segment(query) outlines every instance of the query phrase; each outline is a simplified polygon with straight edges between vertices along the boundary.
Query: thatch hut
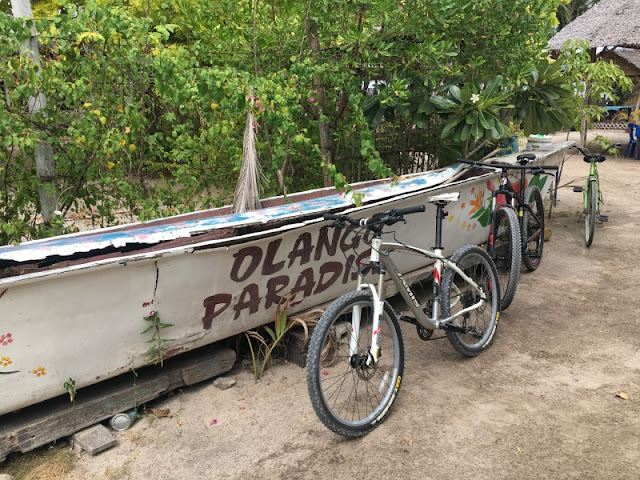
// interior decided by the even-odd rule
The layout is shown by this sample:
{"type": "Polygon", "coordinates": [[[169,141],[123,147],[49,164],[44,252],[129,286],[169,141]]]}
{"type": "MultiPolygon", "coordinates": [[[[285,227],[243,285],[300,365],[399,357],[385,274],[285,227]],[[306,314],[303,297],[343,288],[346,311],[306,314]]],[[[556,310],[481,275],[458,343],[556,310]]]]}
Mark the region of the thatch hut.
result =
{"type": "Polygon", "coordinates": [[[567,25],[549,41],[549,48],[552,52],[558,52],[569,39],[582,39],[588,42],[592,50],[592,59],[598,56],[613,60],[635,83],[633,103],[640,109],[640,96],[638,91],[640,86],[640,35],[640,0],[601,0],[586,12],[567,25]]]}
{"type": "Polygon", "coordinates": [[[549,41],[550,50],[559,50],[568,39],[582,39],[587,40],[593,49],[609,47],[623,47],[640,49],[640,0],[602,0],[586,12],[567,25],[549,41]]]}

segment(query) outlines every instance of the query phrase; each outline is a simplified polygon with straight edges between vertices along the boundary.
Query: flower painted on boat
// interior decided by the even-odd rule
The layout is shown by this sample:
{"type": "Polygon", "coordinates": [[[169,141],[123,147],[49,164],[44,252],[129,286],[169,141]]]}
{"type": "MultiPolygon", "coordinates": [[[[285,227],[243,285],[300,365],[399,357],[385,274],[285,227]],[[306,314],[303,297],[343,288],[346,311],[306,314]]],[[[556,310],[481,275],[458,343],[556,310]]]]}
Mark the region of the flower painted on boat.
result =
{"type": "Polygon", "coordinates": [[[0,337],[0,345],[6,346],[13,342],[12,334],[10,333],[8,333],[1,336],[0,337]]]}
{"type": "Polygon", "coordinates": [[[487,180],[487,181],[486,185],[488,190],[492,192],[495,191],[495,187],[490,180],[487,180]]]}
{"type": "Polygon", "coordinates": [[[476,198],[471,200],[470,199],[470,204],[472,207],[470,214],[472,214],[479,210],[481,207],[482,209],[483,192],[482,190],[478,190],[476,194],[476,198]]]}
{"type": "Polygon", "coordinates": [[[463,221],[461,225],[461,228],[464,229],[466,227],[467,223],[466,221],[463,221]]]}
{"type": "Polygon", "coordinates": [[[465,209],[466,205],[466,204],[464,201],[461,206],[461,209],[465,209]]]}
{"type": "Polygon", "coordinates": [[[46,374],[46,367],[38,366],[37,369],[32,370],[31,373],[36,375],[38,377],[45,376],[46,374]]]}
{"type": "Polygon", "coordinates": [[[455,216],[453,215],[449,215],[448,219],[448,223],[452,223],[455,216]]]}
{"type": "Polygon", "coordinates": [[[10,357],[0,357],[0,366],[5,367],[6,367],[12,364],[13,363],[10,357]]]}

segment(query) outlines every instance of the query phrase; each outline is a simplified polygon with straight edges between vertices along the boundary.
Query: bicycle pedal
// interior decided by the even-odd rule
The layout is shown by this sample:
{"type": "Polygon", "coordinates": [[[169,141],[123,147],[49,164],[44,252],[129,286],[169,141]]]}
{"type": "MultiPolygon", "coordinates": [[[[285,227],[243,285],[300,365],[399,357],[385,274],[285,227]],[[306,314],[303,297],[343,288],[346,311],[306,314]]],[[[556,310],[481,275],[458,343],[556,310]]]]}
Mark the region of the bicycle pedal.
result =
{"type": "Polygon", "coordinates": [[[573,188],[573,192],[583,192],[583,187],[581,186],[574,186],[573,188]]]}
{"type": "Polygon", "coordinates": [[[599,221],[602,222],[608,222],[608,216],[606,215],[599,215],[598,218],[599,221]]]}
{"type": "Polygon", "coordinates": [[[415,325],[417,325],[417,320],[414,318],[401,313],[398,317],[400,321],[402,321],[415,325]]]}

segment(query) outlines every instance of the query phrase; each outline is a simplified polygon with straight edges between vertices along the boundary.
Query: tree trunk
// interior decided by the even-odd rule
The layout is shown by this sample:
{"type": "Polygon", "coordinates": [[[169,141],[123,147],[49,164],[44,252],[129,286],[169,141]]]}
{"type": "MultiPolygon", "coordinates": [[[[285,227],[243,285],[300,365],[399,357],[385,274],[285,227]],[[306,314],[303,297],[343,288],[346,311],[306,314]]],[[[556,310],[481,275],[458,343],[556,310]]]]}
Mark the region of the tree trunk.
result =
{"type": "MultiPolygon", "coordinates": [[[[36,174],[41,184],[38,189],[42,215],[45,223],[49,223],[57,207],[57,194],[55,161],[52,147],[47,141],[41,141],[36,148],[35,155],[36,174]]],[[[40,61],[38,44],[35,29],[32,28],[32,36],[22,46],[20,52],[28,56],[39,67],[40,61]]],[[[11,0],[12,11],[14,18],[32,19],[33,15],[30,0],[11,0]]],[[[28,112],[31,117],[46,108],[46,97],[42,92],[35,97],[30,97],[28,105],[28,112]]]]}
{"type": "MultiPolygon", "coordinates": [[[[333,164],[332,157],[331,135],[329,123],[324,121],[326,105],[326,94],[324,85],[318,76],[314,76],[315,101],[320,119],[319,126],[320,147],[324,159],[323,174],[325,187],[331,186],[333,183],[329,177],[329,165],[333,164]]],[[[317,59],[320,53],[320,45],[317,33],[317,25],[307,16],[306,23],[306,28],[310,47],[317,59]]]]}

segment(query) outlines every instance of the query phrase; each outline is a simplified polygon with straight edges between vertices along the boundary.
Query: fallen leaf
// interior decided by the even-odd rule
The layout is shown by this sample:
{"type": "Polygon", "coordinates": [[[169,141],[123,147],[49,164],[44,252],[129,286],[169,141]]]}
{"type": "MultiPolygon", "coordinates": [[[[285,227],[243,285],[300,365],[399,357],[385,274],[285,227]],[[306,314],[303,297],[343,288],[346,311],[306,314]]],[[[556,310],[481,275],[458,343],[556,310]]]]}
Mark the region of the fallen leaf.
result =
{"type": "Polygon", "coordinates": [[[516,447],[517,451],[520,453],[522,451],[520,447],[516,447]]]}
{"type": "Polygon", "coordinates": [[[629,395],[624,392],[620,392],[615,395],[615,396],[619,397],[625,400],[628,400],[630,398],[629,395]]]}
{"type": "Polygon", "coordinates": [[[404,441],[407,445],[412,446],[413,442],[413,440],[406,436],[404,436],[404,441]]]}
{"type": "Polygon", "coordinates": [[[170,413],[170,409],[160,409],[150,408],[149,411],[152,414],[157,417],[166,417],[170,413]]]}

